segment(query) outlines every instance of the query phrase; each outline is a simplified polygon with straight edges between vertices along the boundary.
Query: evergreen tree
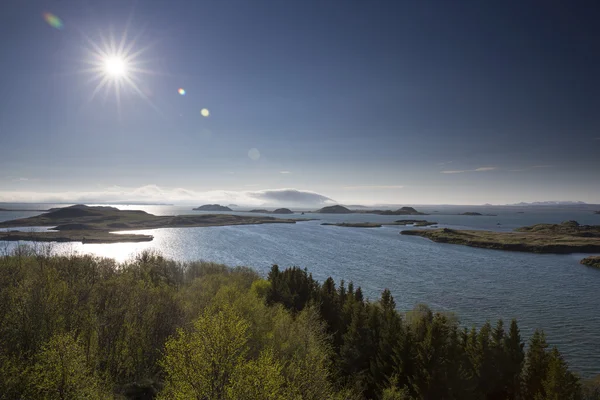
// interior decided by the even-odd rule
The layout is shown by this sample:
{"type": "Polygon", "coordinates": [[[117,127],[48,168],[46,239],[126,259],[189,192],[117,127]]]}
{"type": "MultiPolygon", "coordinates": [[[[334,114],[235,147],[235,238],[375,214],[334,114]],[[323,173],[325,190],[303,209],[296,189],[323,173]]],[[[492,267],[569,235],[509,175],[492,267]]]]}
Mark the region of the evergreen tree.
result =
{"type": "Polygon", "coordinates": [[[569,371],[566,362],[555,346],[548,356],[548,366],[545,379],[542,382],[542,391],[537,393],[535,399],[538,400],[580,400],[582,397],[580,384],[576,376],[569,371]]]}
{"type": "Polygon", "coordinates": [[[548,368],[549,358],[546,350],[548,346],[546,342],[544,333],[538,330],[536,330],[531,338],[529,348],[527,352],[525,371],[523,379],[524,389],[524,394],[526,398],[533,399],[537,396],[543,395],[543,387],[542,383],[545,379],[548,368]]]}
{"type": "Polygon", "coordinates": [[[506,399],[511,400],[519,399],[521,394],[521,378],[525,356],[524,351],[524,344],[521,339],[520,332],[515,319],[512,319],[508,335],[505,336],[504,345],[505,356],[502,371],[502,382],[504,383],[506,391],[506,399]]]}

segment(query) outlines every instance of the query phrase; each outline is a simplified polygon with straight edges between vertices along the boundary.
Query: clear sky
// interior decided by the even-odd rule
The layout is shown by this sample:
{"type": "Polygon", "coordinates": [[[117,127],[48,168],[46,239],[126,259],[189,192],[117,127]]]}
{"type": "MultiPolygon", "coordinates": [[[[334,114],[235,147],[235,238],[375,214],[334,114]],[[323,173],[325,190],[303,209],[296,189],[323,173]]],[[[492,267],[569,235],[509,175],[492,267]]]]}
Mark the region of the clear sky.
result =
{"type": "Polygon", "coordinates": [[[548,200],[579,200],[600,204],[600,8],[596,1],[515,1],[251,0],[101,0],[3,0],[0,5],[0,201],[82,201],[149,200],[193,203],[212,201],[257,204],[270,201],[317,203],[330,200],[348,204],[472,204],[548,200]]]}

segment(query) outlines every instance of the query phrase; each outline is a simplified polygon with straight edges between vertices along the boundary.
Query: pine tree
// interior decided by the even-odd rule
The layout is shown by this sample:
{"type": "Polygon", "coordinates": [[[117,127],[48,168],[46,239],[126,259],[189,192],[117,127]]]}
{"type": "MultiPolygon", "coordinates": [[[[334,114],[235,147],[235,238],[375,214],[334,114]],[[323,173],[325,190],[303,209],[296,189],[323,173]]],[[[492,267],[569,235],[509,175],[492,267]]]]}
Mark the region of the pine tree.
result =
{"type": "Polygon", "coordinates": [[[546,372],[546,376],[542,383],[543,394],[537,393],[535,400],[577,400],[581,399],[581,386],[577,377],[568,370],[567,364],[555,346],[548,356],[548,367],[546,372]]]}
{"type": "Polygon", "coordinates": [[[523,350],[524,344],[521,339],[520,332],[516,320],[512,319],[508,335],[504,338],[505,363],[502,369],[503,373],[502,380],[506,386],[506,397],[508,400],[512,400],[520,398],[521,390],[521,377],[525,355],[523,350]]]}
{"type": "Polygon", "coordinates": [[[546,350],[548,346],[546,342],[544,333],[538,330],[536,330],[530,340],[529,348],[527,352],[525,372],[523,381],[524,387],[524,393],[526,397],[533,400],[536,396],[543,395],[543,388],[542,383],[546,377],[546,372],[548,369],[549,358],[546,350]]]}

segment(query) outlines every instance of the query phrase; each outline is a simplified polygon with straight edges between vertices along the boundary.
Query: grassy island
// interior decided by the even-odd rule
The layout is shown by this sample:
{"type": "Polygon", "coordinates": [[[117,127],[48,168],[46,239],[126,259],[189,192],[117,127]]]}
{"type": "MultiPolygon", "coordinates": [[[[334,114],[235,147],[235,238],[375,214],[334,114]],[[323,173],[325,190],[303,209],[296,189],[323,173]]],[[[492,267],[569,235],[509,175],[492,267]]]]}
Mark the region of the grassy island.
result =
{"type": "Polygon", "coordinates": [[[467,246],[501,250],[543,253],[565,254],[574,253],[593,253],[600,252],[600,226],[580,225],[575,221],[567,221],[560,224],[541,224],[520,228],[512,232],[500,232],[477,230],[456,230],[447,228],[427,230],[405,230],[400,233],[404,235],[412,235],[425,237],[435,242],[465,245],[467,246]]]}
{"type": "Polygon", "coordinates": [[[54,228],[49,232],[18,232],[12,231],[0,232],[0,240],[18,241],[22,240],[43,241],[80,241],[84,243],[108,243],[150,241],[153,237],[149,235],[125,234],[112,234],[111,232],[134,230],[165,228],[200,227],[272,223],[296,223],[295,219],[280,219],[272,217],[216,214],[166,216],[158,216],[138,210],[120,210],[115,207],[76,205],[62,208],[34,217],[6,221],[0,223],[0,228],[28,227],[49,226],[54,228]]]}

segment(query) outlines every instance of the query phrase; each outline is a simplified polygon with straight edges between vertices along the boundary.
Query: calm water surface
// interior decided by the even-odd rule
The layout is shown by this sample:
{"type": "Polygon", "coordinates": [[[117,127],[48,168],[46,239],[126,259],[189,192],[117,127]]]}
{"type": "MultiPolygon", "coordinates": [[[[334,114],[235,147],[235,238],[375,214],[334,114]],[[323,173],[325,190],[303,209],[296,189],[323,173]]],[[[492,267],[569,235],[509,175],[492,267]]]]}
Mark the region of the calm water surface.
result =
{"type": "MultiPolygon", "coordinates": [[[[456,312],[464,325],[479,324],[489,320],[518,318],[523,337],[528,337],[536,327],[544,329],[551,344],[559,347],[574,370],[585,377],[600,373],[600,295],[600,271],[578,264],[583,255],[543,255],[498,251],[435,243],[423,238],[399,235],[399,226],[368,229],[321,226],[322,222],[362,221],[381,222],[407,218],[437,221],[442,227],[508,230],[535,223],[575,220],[588,224],[600,224],[600,215],[594,215],[590,210],[571,208],[477,208],[421,207],[429,216],[325,215],[307,213],[304,217],[322,219],[294,224],[274,224],[220,227],[163,229],[136,231],[153,235],[153,242],[126,244],[97,244],[63,243],[54,245],[55,251],[91,253],[123,260],[144,249],[156,249],[168,257],[183,261],[203,259],[232,265],[249,265],[265,275],[272,264],[306,267],[321,281],[329,276],[359,283],[368,297],[375,299],[384,288],[391,288],[399,309],[407,310],[419,303],[426,303],[434,309],[456,312]],[[450,215],[466,211],[498,214],[496,216],[470,216],[450,215]]],[[[123,209],[142,209],[159,215],[192,214],[191,207],[157,206],[117,206],[123,209]]],[[[39,214],[37,212],[0,212],[0,221],[39,214]]],[[[12,249],[16,243],[0,242],[2,249],[12,249]]]]}

